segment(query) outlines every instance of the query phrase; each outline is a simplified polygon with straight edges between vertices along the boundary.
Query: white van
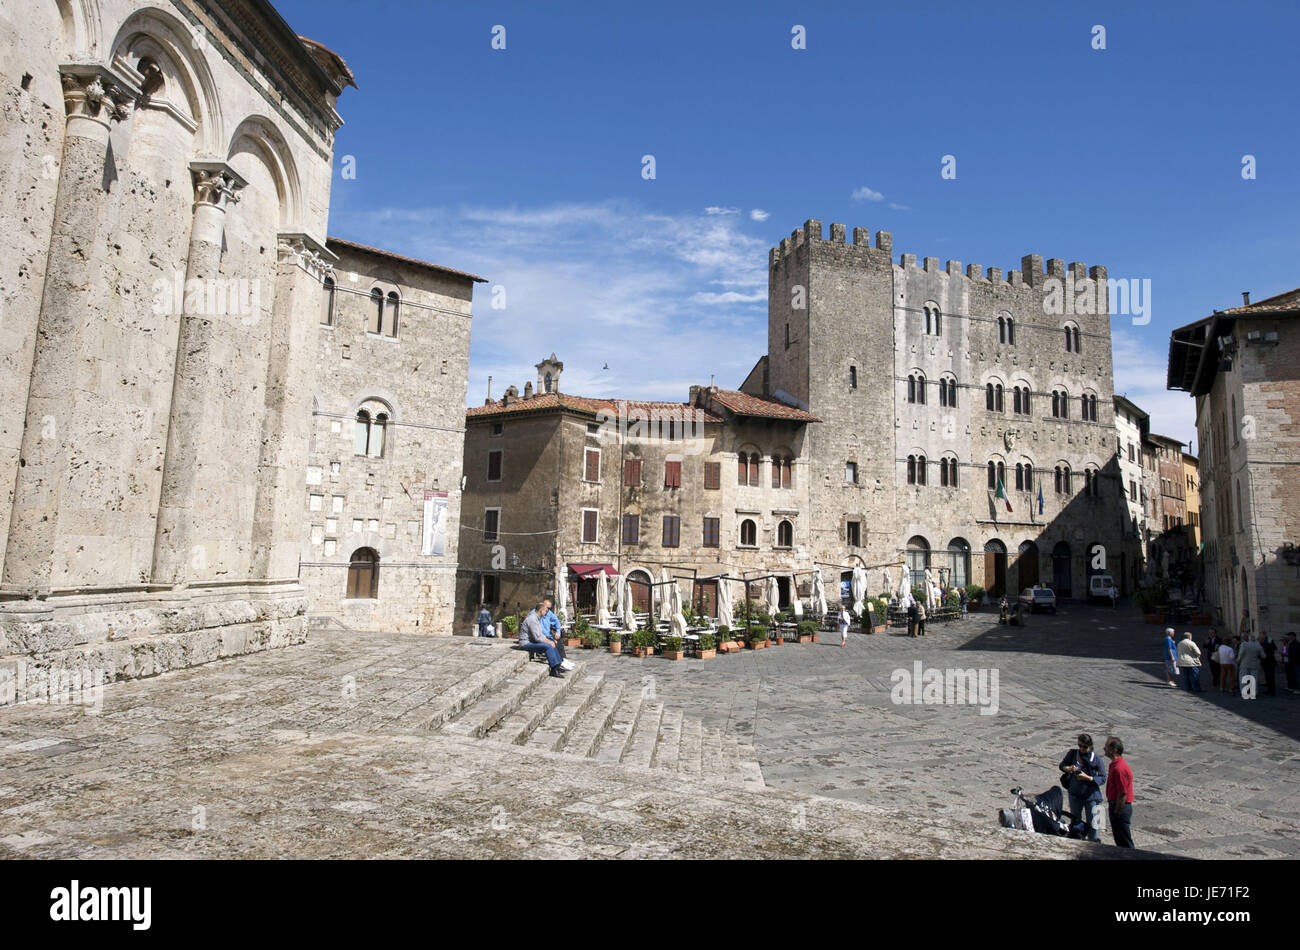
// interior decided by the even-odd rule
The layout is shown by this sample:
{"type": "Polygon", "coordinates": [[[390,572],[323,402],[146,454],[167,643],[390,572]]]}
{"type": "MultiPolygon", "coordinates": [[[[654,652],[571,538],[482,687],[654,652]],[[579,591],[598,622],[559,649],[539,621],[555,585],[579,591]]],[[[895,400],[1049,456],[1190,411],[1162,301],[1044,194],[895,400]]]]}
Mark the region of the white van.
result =
{"type": "Polygon", "coordinates": [[[1102,599],[1110,601],[1115,584],[1112,576],[1108,574],[1097,574],[1090,577],[1088,594],[1090,599],[1102,599]]]}

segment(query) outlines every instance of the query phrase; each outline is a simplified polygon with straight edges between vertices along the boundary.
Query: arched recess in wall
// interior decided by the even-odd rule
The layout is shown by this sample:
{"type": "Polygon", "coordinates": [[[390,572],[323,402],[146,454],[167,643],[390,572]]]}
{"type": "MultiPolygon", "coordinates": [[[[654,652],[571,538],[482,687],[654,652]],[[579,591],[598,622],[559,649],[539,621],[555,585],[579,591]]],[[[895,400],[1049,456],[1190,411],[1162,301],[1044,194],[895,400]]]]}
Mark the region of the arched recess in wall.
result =
{"type": "Polygon", "coordinates": [[[53,0],[62,24],[63,61],[97,61],[102,48],[102,16],[99,0],[53,0]]]}
{"type": "MultiPolygon", "coordinates": [[[[141,62],[157,64],[159,72],[151,83],[146,76],[146,95],[137,108],[136,113],[163,113],[193,132],[194,142],[191,158],[218,158],[224,155],[226,138],[219,91],[208,64],[193,42],[192,30],[170,13],[161,9],[151,7],[136,11],[124,22],[113,40],[111,61],[141,72],[141,62]]],[[[134,117],[138,125],[141,116],[134,117]]],[[[136,137],[133,133],[133,150],[136,137]]]]}
{"type": "Polygon", "coordinates": [[[246,118],[234,129],[227,152],[229,163],[250,182],[245,192],[255,187],[267,188],[264,182],[270,180],[278,212],[274,224],[275,229],[281,231],[301,230],[301,184],[297,168],[286,140],[275,124],[264,116],[254,115],[246,118]],[[268,174],[260,174],[249,166],[254,162],[263,166],[268,174]],[[256,182],[244,172],[248,168],[260,181],[256,182]]]}

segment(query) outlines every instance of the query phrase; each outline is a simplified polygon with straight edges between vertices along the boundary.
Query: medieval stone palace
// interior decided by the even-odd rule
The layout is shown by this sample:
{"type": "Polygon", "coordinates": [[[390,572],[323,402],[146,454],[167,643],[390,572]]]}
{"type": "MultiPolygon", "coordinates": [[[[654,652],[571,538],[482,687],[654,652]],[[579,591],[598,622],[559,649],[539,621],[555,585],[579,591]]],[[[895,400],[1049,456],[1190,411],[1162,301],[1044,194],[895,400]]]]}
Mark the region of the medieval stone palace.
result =
{"type": "Polygon", "coordinates": [[[855,229],[850,244],[843,225],[810,220],[770,252],[768,350],[737,391],[692,386],[688,402],[644,404],[569,395],[561,390],[554,357],[538,365],[538,386],[470,410],[467,418],[465,520],[461,540],[459,624],[465,627],[479,602],[512,606],[551,590],[563,575],[581,604],[593,571],[628,573],[637,597],[667,575],[694,578],[698,599],[709,608],[718,578],[780,573],[780,602],[806,593],[816,570],[832,592],[854,566],[867,567],[872,596],[899,584],[905,571],[918,585],[928,568],[959,585],[975,582],[1000,595],[1043,581],[1065,597],[1086,595],[1088,576],[1105,571],[1127,586],[1139,548],[1118,470],[1106,269],[1031,255],[1010,272],[903,254],[895,264],[890,233],[855,229]],[[1057,317],[1051,298],[1065,287],[1093,305],[1057,317]],[[670,419],[639,433],[635,418],[670,419]]]}
{"type": "Polygon", "coordinates": [[[95,669],[111,679],[145,675],[305,639],[311,601],[368,625],[450,629],[473,276],[326,236],[338,98],[353,78],[341,57],[292,31],[267,0],[0,0],[0,224],[11,262],[0,275],[0,398],[14,410],[0,420],[0,678],[12,683],[22,664],[48,671],[95,669]],[[371,600],[383,559],[400,618],[364,603],[349,615],[338,602],[371,600]]]}

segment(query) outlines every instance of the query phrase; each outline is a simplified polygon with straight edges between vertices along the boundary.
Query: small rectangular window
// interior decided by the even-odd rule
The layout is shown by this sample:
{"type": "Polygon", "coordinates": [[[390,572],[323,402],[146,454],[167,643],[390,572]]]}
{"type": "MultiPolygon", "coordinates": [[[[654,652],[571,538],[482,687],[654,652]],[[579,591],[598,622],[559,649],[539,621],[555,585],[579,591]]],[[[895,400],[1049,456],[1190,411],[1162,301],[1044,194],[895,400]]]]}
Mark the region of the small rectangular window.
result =
{"type": "Polygon", "coordinates": [[[484,518],[483,541],[488,542],[497,542],[499,535],[500,508],[487,508],[484,512],[484,518]]]}
{"type": "Polygon", "coordinates": [[[716,548],[720,546],[720,519],[715,517],[705,517],[703,520],[703,537],[702,546],[716,548]]]}
{"type": "Polygon", "coordinates": [[[721,478],[721,462],[706,462],[704,466],[704,488],[707,490],[719,490],[721,478]]]}
{"type": "Polygon", "coordinates": [[[493,450],[488,452],[487,481],[500,481],[502,478],[502,470],[503,450],[493,450]]]}
{"type": "Polygon", "coordinates": [[[852,461],[846,462],[845,475],[845,479],[846,483],[850,483],[857,484],[858,478],[857,463],[852,461]]]}
{"type": "Polygon", "coordinates": [[[504,425],[502,422],[496,422],[492,424],[491,431],[491,436],[499,436],[503,435],[504,425]]]}
{"type": "Polygon", "coordinates": [[[856,521],[848,521],[846,525],[847,542],[849,547],[857,547],[861,546],[861,542],[860,523],[856,521]]]}
{"type": "Polygon", "coordinates": [[[857,375],[856,366],[849,366],[849,389],[857,389],[857,375]]]}
{"type": "Polygon", "coordinates": [[[634,545],[639,544],[639,515],[631,514],[624,514],[622,521],[622,543],[626,545],[634,545]]]}
{"type": "Polygon", "coordinates": [[[665,474],[664,487],[681,487],[681,477],[682,461],[669,461],[665,463],[665,474]]]}
{"type": "Polygon", "coordinates": [[[483,575],[481,579],[481,590],[480,603],[488,605],[495,605],[499,603],[499,578],[495,575],[483,575]]]}
{"type": "Polygon", "coordinates": [[[642,460],[638,459],[626,459],[624,463],[624,485],[627,487],[641,487],[642,471],[641,473],[642,460]]]}
{"type": "Polygon", "coordinates": [[[582,509],[582,543],[596,543],[598,539],[598,513],[596,509],[582,509]]]}
{"type": "Polygon", "coordinates": [[[585,454],[584,479],[589,482],[600,482],[600,449],[586,448],[585,454]]]}
{"type": "Polygon", "coordinates": [[[667,515],[663,517],[662,547],[679,547],[680,543],[680,517],[673,515],[667,515]]]}

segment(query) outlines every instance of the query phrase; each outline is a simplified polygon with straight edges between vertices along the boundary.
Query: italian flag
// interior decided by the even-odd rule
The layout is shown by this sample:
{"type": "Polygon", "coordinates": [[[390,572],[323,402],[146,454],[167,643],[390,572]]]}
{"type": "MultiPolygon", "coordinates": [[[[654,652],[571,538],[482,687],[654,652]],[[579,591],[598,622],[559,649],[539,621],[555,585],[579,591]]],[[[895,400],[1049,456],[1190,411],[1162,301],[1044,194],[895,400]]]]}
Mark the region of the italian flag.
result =
{"type": "Polygon", "coordinates": [[[1001,498],[1006,503],[1006,508],[1009,513],[1014,512],[1008,495],[1001,479],[998,479],[996,492],[994,496],[995,499],[1001,498]]]}

